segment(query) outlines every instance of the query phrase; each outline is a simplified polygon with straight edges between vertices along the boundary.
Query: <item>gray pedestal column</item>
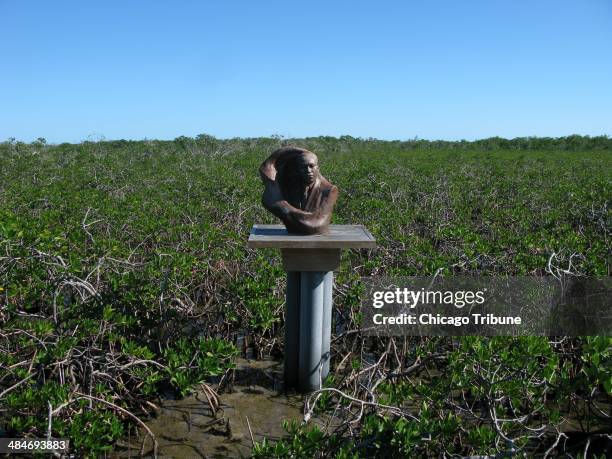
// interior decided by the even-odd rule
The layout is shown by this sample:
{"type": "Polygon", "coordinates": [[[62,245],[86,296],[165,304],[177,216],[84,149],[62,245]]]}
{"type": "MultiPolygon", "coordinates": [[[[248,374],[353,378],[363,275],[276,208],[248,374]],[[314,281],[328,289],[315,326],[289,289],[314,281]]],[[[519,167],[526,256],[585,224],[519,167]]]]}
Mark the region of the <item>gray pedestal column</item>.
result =
{"type": "Polygon", "coordinates": [[[298,388],[303,391],[312,391],[320,388],[322,365],[322,342],[324,301],[325,272],[301,272],[300,299],[300,322],[298,380],[298,388]]]}
{"type": "Polygon", "coordinates": [[[322,378],[323,380],[328,376],[330,368],[331,350],[332,313],[333,307],[333,290],[334,280],[333,271],[328,271],[325,275],[324,286],[323,305],[322,350],[322,378]]]}
{"type": "Polygon", "coordinates": [[[329,373],[331,330],[332,323],[333,287],[333,272],[306,271],[302,272],[287,271],[287,286],[285,320],[285,356],[284,367],[285,383],[287,387],[297,388],[303,391],[312,391],[320,388],[320,383],[326,378],[329,373]]]}
{"type": "Polygon", "coordinates": [[[287,274],[287,284],[285,314],[285,342],[284,377],[285,385],[289,387],[297,387],[298,375],[299,347],[300,302],[300,272],[290,271],[287,274]]]}

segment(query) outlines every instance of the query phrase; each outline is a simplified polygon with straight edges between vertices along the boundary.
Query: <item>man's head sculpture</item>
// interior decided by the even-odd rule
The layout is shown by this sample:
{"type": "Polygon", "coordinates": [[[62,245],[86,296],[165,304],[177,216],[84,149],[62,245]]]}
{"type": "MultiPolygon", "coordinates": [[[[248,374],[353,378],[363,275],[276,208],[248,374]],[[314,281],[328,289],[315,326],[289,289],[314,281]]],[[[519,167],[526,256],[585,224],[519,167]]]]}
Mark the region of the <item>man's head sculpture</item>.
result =
{"type": "Polygon", "coordinates": [[[327,232],[331,218],[332,212],[338,196],[338,188],[332,184],[320,174],[317,156],[308,150],[291,146],[278,149],[272,153],[262,164],[259,170],[265,189],[262,198],[262,202],[265,208],[282,220],[288,231],[292,233],[305,234],[318,234],[327,232]]]}

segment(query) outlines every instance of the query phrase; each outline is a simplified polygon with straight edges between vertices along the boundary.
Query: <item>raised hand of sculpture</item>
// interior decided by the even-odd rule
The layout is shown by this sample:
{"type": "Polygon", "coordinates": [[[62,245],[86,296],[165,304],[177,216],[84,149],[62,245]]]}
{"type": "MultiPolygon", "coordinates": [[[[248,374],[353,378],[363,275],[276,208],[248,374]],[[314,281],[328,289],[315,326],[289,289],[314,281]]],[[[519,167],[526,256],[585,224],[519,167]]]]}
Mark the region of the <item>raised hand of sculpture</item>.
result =
{"type": "Polygon", "coordinates": [[[338,196],[338,188],[332,184],[319,173],[318,159],[315,154],[303,148],[288,146],[279,149],[272,153],[262,164],[259,170],[265,188],[262,198],[262,202],[265,208],[281,219],[289,232],[303,234],[318,234],[327,232],[331,218],[332,212],[338,196]]]}

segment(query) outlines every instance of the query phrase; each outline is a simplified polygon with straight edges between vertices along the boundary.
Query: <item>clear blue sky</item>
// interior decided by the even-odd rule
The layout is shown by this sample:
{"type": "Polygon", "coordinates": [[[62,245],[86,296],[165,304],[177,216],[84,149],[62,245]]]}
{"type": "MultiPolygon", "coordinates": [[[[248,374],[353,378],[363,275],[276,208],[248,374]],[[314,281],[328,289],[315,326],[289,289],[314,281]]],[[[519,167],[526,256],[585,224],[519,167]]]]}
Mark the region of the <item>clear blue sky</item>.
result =
{"type": "Polygon", "coordinates": [[[51,142],[77,142],[89,139],[163,139],[207,133],[219,137],[347,135],[388,139],[473,139],[498,135],[511,138],[517,136],[612,135],[612,0],[600,0],[290,1],[57,1],[0,0],[0,141],[13,137],[28,142],[40,136],[51,142]]]}

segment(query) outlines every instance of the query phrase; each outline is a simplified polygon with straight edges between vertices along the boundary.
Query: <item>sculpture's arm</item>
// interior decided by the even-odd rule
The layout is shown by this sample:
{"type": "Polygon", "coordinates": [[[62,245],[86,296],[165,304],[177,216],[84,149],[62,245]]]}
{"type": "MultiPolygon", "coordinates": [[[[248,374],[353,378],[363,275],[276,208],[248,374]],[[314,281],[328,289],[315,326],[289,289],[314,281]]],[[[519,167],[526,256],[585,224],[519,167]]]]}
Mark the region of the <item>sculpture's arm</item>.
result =
{"type": "Polygon", "coordinates": [[[269,158],[261,165],[259,169],[260,175],[264,184],[275,180],[277,171],[276,166],[276,162],[278,158],[284,154],[288,153],[282,149],[279,149],[269,156],[269,158]]]}
{"type": "Polygon", "coordinates": [[[327,194],[322,200],[322,206],[315,212],[304,212],[300,210],[296,213],[293,216],[299,228],[303,231],[309,233],[317,232],[321,227],[327,225],[331,219],[332,212],[338,197],[338,188],[332,185],[331,188],[327,194]]]}
{"type": "Polygon", "coordinates": [[[290,227],[298,231],[311,234],[315,233],[329,222],[338,194],[338,187],[332,186],[328,194],[323,200],[323,206],[315,212],[306,212],[291,205],[284,199],[276,182],[268,181],[264,183],[266,187],[262,199],[262,203],[266,208],[290,227]]]}
{"type": "Polygon", "coordinates": [[[262,203],[266,209],[285,222],[288,218],[292,223],[295,215],[299,213],[307,214],[308,213],[296,208],[290,204],[284,198],[277,183],[274,181],[264,180],[265,188],[262,198],[262,203]]]}
{"type": "Polygon", "coordinates": [[[261,165],[259,171],[262,181],[266,184],[269,182],[274,182],[276,175],[276,168],[274,163],[268,160],[261,165]]]}

